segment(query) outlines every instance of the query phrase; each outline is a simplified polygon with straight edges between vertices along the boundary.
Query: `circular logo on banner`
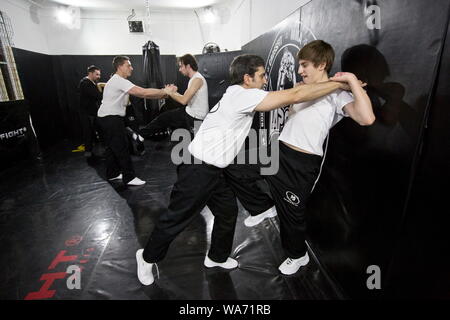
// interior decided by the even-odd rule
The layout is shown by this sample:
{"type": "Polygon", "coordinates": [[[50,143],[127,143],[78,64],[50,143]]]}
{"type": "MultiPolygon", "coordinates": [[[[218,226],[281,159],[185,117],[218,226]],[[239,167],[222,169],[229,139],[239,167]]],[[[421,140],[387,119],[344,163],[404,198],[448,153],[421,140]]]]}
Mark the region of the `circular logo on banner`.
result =
{"type": "MultiPolygon", "coordinates": [[[[316,38],[309,28],[303,26],[299,18],[299,14],[295,13],[286,19],[279,27],[280,29],[277,34],[269,52],[266,64],[266,74],[268,78],[268,82],[264,89],[271,91],[275,91],[293,88],[300,80],[297,73],[298,69],[297,53],[302,47],[316,38]]],[[[260,128],[269,128],[269,140],[281,132],[287,119],[289,109],[290,105],[270,111],[269,117],[269,121],[267,122],[265,113],[260,113],[260,128]]]]}

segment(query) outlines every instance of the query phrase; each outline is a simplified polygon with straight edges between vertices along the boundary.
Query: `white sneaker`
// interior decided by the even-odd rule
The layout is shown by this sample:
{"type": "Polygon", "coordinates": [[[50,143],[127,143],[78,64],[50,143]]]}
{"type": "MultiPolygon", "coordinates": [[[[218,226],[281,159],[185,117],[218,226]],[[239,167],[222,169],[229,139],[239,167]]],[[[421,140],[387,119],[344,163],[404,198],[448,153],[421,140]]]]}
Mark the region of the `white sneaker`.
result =
{"type": "Polygon", "coordinates": [[[137,186],[144,185],[146,182],[136,177],[134,179],[127,183],[128,185],[133,186],[137,186]]]}
{"type": "Polygon", "coordinates": [[[122,174],[117,175],[119,176],[109,179],[109,181],[120,180],[122,180],[123,177],[122,174]]]}
{"type": "Polygon", "coordinates": [[[220,267],[226,269],[233,269],[238,267],[238,261],[230,257],[228,257],[227,261],[222,263],[219,263],[215,262],[212,260],[207,256],[206,255],[204,262],[205,267],[209,268],[216,267],[220,267]]]}
{"type": "Polygon", "coordinates": [[[152,271],[153,264],[151,263],[147,263],[143,258],[143,253],[144,249],[140,249],[136,251],[137,269],[137,273],[139,281],[144,285],[151,285],[154,281],[154,277],[152,271]]]}
{"type": "Polygon", "coordinates": [[[280,272],[285,275],[290,275],[294,274],[298,271],[301,266],[304,266],[308,264],[309,260],[309,257],[307,252],[303,257],[296,259],[287,258],[279,267],[280,272]]]}
{"type": "Polygon", "coordinates": [[[257,225],[263,221],[264,219],[274,217],[278,214],[277,213],[275,206],[272,207],[259,215],[254,216],[250,216],[244,220],[244,225],[248,227],[252,227],[257,225]]]}

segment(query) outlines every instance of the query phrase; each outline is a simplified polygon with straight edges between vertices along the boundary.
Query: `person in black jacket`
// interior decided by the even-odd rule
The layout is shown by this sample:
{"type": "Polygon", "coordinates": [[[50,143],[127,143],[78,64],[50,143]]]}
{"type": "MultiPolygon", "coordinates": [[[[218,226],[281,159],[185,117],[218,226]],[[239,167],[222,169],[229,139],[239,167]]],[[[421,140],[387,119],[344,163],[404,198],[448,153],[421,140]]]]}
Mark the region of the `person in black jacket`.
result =
{"type": "Polygon", "coordinates": [[[98,83],[101,76],[101,70],[95,66],[91,66],[87,68],[88,75],[81,80],[79,85],[80,99],[80,113],[83,135],[83,140],[85,147],[85,156],[88,157],[92,156],[93,143],[96,135],[95,125],[97,114],[102,98],[101,88],[98,83]]]}

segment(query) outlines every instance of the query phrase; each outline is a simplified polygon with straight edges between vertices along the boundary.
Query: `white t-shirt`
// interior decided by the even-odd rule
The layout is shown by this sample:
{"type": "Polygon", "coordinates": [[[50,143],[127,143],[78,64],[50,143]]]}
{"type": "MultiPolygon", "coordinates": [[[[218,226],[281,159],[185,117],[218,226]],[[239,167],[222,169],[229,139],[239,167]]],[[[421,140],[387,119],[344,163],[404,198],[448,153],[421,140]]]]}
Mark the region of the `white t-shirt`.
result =
{"type": "Polygon", "coordinates": [[[330,94],[321,98],[312,101],[296,104],[291,107],[289,111],[288,119],[279,138],[279,140],[301,149],[320,156],[323,156],[323,144],[331,128],[344,117],[349,117],[342,108],[354,101],[353,95],[346,91],[338,90],[330,94]]]}
{"type": "Polygon", "coordinates": [[[186,107],[186,112],[192,117],[202,120],[205,118],[209,110],[208,95],[208,88],[207,83],[204,77],[197,71],[190,80],[188,84],[188,88],[189,88],[193,80],[198,78],[202,80],[203,84],[202,86],[190,100],[186,107]]]}
{"type": "Polygon", "coordinates": [[[222,98],[218,103],[208,114],[201,125],[194,139],[189,146],[190,153],[196,158],[202,161],[220,168],[224,168],[232,162],[242,147],[249,132],[253,121],[254,111],[256,107],[266,96],[268,92],[258,89],[246,89],[239,85],[234,85],[229,87],[222,98]]]}
{"type": "Polygon", "coordinates": [[[98,111],[98,116],[103,117],[113,115],[125,116],[126,110],[127,105],[129,100],[129,96],[128,92],[131,88],[135,86],[133,83],[128,80],[123,78],[116,74],[114,74],[111,78],[106,84],[104,90],[102,103],[98,111]]]}

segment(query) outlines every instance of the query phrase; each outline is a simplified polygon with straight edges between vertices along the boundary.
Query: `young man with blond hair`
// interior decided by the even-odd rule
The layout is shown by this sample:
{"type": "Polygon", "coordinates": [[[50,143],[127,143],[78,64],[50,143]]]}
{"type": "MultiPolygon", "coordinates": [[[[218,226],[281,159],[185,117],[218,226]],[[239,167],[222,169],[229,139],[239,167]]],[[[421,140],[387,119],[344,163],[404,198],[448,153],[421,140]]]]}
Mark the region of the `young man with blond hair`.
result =
{"type": "MultiPolygon", "coordinates": [[[[274,175],[264,177],[269,185],[280,221],[280,233],[282,245],[287,258],[279,267],[282,274],[289,275],[296,273],[300,267],[306,265],[309,261],[305,239],[306,228],[305,217],[305,208],[313,187],[318,177],[323,157],[323,144],[330,130],[334,125],[345,117],[350,117],[360,125],[365,126],[371,125],[375,120],[370,100],[358,79],[353,74],[340,72],[333,77],[328,76],[333,64],[335,55],[333,47],[320,39],[309,43],[299,51],[298,56],[299,66],[298,73],[302,76],[304,85],[312,85],[326,83],[330,81],[347,83],[352,91],[337,90],[326,95],[306,102],[302,102],[292,105],[289,112],[288,119],[279,137],[279,171],[274,175]]],[[[258,221],[262,221],[264,217],[250,217],[258,221]]]]}

